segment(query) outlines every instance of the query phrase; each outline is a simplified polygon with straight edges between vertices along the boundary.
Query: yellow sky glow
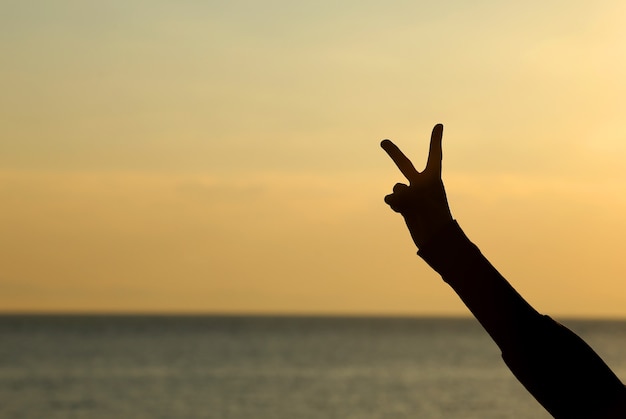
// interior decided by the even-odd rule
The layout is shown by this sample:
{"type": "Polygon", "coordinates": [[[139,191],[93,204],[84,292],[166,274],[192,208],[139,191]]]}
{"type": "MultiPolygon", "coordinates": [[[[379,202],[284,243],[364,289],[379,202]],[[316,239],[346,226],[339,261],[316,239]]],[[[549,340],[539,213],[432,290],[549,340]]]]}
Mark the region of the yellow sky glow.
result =
{"type": "Polygon", "coordinates": [[[451,291],[417,256],[400,217],[387,209],[382,199],[402,177],[377,145],[382,138],[391,138],[420,166],[424,160],[431,127],[444,122],[444,176],[452,211],[466,231],[501,271],[541,312],[565,316],[626,317],[626,263],[624,259],[626,167],[626,80],[626,9],[619,1],[504,4],[500,2],[316,2],[152,2],[136,0],[85,5],[72,2],[39,5],[36,10],[21,2],[11,2],[1,15],[0,110],[0,311],[188,312],[466,315],[466,311],[451,291]]]}

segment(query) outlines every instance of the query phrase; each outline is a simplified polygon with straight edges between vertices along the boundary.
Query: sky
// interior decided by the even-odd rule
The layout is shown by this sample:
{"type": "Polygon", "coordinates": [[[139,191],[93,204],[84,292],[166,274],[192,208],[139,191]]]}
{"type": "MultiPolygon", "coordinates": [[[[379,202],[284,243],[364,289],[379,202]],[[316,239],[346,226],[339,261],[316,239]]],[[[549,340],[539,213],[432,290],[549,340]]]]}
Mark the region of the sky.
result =
{"type": "Polygon", "coordinates": [[[387,208],[382,199],[402,176],[378,145],[389,137],[423,168],[433,124],[445,124],[443,175],[453,216],[494,265],[541,312],[555,316],[626,318],[626,219],[626,77],[626,7],[622,1],[369,1],[191,1],[132,0],[47,2],[6,0],[0,9],[0,312],[72,312],[399,315],[468,315],[454,293],[419,257],[400,216],[387,208]]]}

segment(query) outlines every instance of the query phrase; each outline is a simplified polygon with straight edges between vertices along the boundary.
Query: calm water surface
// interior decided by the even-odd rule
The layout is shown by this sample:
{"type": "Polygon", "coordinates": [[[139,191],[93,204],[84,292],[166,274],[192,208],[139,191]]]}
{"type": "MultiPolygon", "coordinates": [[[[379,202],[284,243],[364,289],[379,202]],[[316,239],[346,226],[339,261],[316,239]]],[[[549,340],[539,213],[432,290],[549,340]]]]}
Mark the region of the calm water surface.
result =
{"type": "MultiPolygon", "coordinates": [[[[0,316],[0,418],[119,418],[124,419],[157,418],[265,419],[350,418],[550,418],[506,370],[495,346],[473,319],[371,318],[96,316],[0,316]]],[[[584,337],[603,357],[622,379],[626,379],[626,322],[564,321],[566,325],[584,337]]]]}

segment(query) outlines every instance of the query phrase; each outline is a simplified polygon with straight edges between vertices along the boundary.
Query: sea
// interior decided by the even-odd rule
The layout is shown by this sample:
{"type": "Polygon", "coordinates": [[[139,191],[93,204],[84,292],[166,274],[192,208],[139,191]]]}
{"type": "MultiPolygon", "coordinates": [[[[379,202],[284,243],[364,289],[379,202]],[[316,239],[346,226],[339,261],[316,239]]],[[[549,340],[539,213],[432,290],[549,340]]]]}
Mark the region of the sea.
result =
{"type": "MultiPolygon", "coordinates": [[[[510,418],[549,418],[538,403],[529,395],[506,368],[494,343],[472,318],[455,318],[206,316],[0,315],[0,418],[21,419],[57,418],[124,419],[158,418],[277,419],[510,418]]],[[[559,320],[588,341],[622,379],[626,380],[626,321],[559,320]]]]}

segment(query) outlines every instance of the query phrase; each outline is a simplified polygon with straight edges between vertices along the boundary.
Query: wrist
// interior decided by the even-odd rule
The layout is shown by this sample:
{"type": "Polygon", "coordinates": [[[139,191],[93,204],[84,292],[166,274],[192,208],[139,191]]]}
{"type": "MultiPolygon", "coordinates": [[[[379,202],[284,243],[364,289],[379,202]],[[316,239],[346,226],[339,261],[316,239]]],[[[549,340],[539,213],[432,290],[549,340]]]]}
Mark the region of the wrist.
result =
{"type": "Polygon", "coordinates": [[[454,222],[449,210],[448,212],[440,214],[439,216],[425,218],[410,214],[403,214],[405,221],[415,245],[420,249],[427,245],[427,244],[449,225],[454,222]]]}

